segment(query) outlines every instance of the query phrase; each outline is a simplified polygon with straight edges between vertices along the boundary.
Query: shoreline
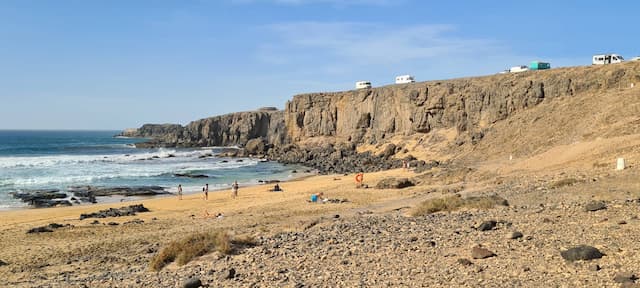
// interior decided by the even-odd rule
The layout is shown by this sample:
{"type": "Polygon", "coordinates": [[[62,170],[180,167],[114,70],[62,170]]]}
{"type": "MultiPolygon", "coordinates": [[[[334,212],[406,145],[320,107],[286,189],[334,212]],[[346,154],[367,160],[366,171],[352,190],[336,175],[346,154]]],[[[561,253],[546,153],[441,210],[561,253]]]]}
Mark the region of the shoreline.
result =
{"type": "MultiPolygon", "coordinates": [[[[49,209],[69,207],[89,207],[102,204],[129,203],[139,201],[177,197],[177,187],[163,187],[168,194],[163,194],[147,196],[125,196],[121,195],[101,196],[96,197],[96,203],[90,203],[86,202],[69,206],[36,207],[20,201],[20,203],[25,205],[21,207],[0,207],[0,213],[7,211],[34,210],[49,209]]],[[[266,181],[278,181],[278,183],[284,183],[292,181],[301,180],[317,175],[316,173],[310,172],[296,172],[298,173],[293,173],[286,179],[275,179],[263,180],[266,181]]],[[[196,191],[192,189],[195,187],[199,187],[200,190],[204,185],[201,186],[183,186],[183,196],[198,195],[203,195],[201,190],[196,191]],[[192,188],[190,193],[186,188],[192,188]]],[[[226,187],[217,187],[210,185],[209,190],[210,195],[231,189],[231,184],[226,187]]],[[[243,187],[249,187],[271,185],[276,183],[260,183],[250,184],[246,183],[238,183],[243,187]]],[[[257,179],[257,181],[264,181],[261,179],[257,179]]],[[[309,169],[307,167],[302,168],[309,169]]],[[[16,198],[10,198],[17,200],[16,198]]],[[[283,165],[288,166],[288,164],[283,165]]]]}

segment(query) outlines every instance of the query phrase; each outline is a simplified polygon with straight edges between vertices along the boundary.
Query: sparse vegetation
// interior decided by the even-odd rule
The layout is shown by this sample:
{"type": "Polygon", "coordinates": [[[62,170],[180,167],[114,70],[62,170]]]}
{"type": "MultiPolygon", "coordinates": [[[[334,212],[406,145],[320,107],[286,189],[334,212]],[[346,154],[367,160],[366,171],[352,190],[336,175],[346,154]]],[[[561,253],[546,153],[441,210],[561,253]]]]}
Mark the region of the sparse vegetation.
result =
{"type": "Polygon", "coordinates": [[[230,235],[225,231],[217,231],[213,232],[200,232],[189,235],[181,240],[173,241],[161,250],[152,260],[149,267],[154,271],[159,271],[165,266],[174,261],[181,266],[187,263],[193,259],[211,252],[216,251],[225,254],[229,254],[233,252],[235,246],[239,246],[246,247],[255,245],[255,241],[252,237],[248,236],[232,239],[230,235]]]}
{"type": "Polygon", "coordinates": [[[465,208],[490,209],[497,205],[508,206],[508,201],[505,199],[496,195],[463,198],[458,195],[452,196],[427,200],[419,204],[412,212],[412,216],[421,216],[443,211],[453,211],[465,208]]]}
{"type": "Polygon", "coordinates": [[[564,179],[553,182],[549,185],[549,188],[553,189],[560,188],[566,186],[574,185],[576,183],[580,181],[574,178],[566,178],[568,179],[564,179]]]}

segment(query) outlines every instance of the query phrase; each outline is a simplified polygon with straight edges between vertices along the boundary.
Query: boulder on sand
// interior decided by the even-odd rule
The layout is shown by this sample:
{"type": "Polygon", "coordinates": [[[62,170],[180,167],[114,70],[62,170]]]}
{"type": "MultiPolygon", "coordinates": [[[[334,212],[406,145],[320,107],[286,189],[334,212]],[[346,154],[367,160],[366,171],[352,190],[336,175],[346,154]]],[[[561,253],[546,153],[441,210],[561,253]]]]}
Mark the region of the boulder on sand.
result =
{"type": "Polygon", "coordinates": [[[391,177],[383,179],[377,183],[376,188],[377,189],[400,189],[413,186],[416,184],[406,178],[394,178],[391,177]]]}

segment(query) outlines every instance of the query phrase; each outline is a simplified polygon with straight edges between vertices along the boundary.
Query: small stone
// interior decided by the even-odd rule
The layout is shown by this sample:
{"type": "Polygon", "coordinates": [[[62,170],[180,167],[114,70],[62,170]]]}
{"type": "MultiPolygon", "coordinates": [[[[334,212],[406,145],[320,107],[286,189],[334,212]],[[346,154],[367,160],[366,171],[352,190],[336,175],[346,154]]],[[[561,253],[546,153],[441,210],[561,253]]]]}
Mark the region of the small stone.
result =
{"type": "Polygon", "coordinates": [[[597,248],[590,246],[585,245],[581,245],[561,252],[561,256],[568,261],[585,260],[589,260],[601,258],[604,256],[597,248]]]}
{"type": "Polygon", "coordinates": [[[409,239],[410,242],[414,242],[418,240],[418,237],[416,236],[411,236],[409,239]]]}
{"type": "Polygon", "coordinates": [[[340,216],[341,215],[337,214],[332,217],[336,219],[340,218],[340,216]]]}
{"type": "Polygon", "coordinates": [[[618,283],[634,283],[638,278],[632,273],[617,273],[613,280],[618,283]]]}
{"type": "Polygon", "coordinates": [[[597,271],[601,270],[601,267],[597,264],[592,264],[594,265],[590,265],[588,269],[591,271],[597,271]]]}
{"type": "Polygon", "coordinates": [[[497,225],[497,221],[493,220],[489,220],[491,221],[486,221],[482,223],[478,226],[477,230],[481,231],[485,231],[492,230],[497,225]]]}
{"type": "Polygon", "coordinates": [[[188,279],[183,283],[182,287],[185,288],[197,288],[202,286],[202,284],[201,280],[197,277],[193,277],[188,279]]]}
{"type": "Polygon", "coordinates": [[[509,239],[518,239],[523,237],[523,234],[520,232],[516,231],[509,234],[509,239]]]}
{"type": "Polygon", "coordinates": [[[607,208],[605,203],[602,201],[595,201],[588,203],[585,207],[585,211],[592,212],[605,209],[607,208]]]}
{"type": "Polygon", "coordinates": [[[222,278],[226,280],[227,279],[231,279],[235,278],[236,274],[236,270],[233,268],[231,268],[223,272],[222,278]]]}
{"type": "Polygon", "coordinates": [[[115,226],[119,225],[119,223],[115,222],[110,222],[106,225],[115,226]]]}
{"type": "Polygon", "coordinates": [[[622,225],[626,224],[628,223],[624,220],[621,220],[617,222],[617,224],[622,225]]]}
{"type": "Polygon", "coordinates": [[[95,225],[100,224],[100,221],[96,220],[93,221],[89,224],[95,225]]]}
{"type": "Polygon", "coordinates": [[[483,259],[492,257],[496,256],[496,254],[489,250],[485,248],[479,247],[474,247],[471,252],[473,260],[474,259],[483,259]]]}
{"type": "Polygon", "coordinates": [[[54,231],[45,226],[41,226],[43,227],[36,227],[31,229],[27,231],[27,234],[36,233],[52,232],[54,231]]]}
{"type": "Polygon", "coordinates": [[[0,266],[5,266],[9,264],[1,260],[0,261],[0,266]]]}
{"type": "Polygon", "coordinates": [[[469,260],[465,258],[461,258],[457,260],[457,264],[458,263],[462,265],[467,266],[474,265],[472,264],[474,263],[469,260]]]}

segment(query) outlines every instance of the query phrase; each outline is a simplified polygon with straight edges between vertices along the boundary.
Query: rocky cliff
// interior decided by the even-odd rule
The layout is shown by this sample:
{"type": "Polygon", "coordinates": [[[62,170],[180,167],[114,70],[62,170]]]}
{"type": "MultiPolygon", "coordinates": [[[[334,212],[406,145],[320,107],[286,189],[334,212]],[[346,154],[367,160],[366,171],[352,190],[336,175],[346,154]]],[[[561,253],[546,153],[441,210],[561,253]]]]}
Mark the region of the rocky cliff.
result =
{"type": "Polygon", "coordinates": [[[615,65],[565,68],[548,70],[441,81],[432,81],[334,93],[318,93],[299,95],[287,103],[284,117],[288,139],[297,142],[313,137],[330,136],[339,141],[344,140],[359,143],[375,143],[395,134],[409,135],[417,133],[427,133],[437,128],[455,128],[464,135],[481,134],[484,127],[508,117],[512,114],[545,101],[564,96],[597,97],[593,94],[606,90],[628,87],[633,83],[640,83],[640,62],[615,65]]]}
{"type": "Polygon", "coordinates": [[[146,124],[137,130],[122,134],[123,136],[152,138],[152,141],[138,144],[139,147],[196,147],[245,145],[252,139],[261,139],[267,143],[278,145],[284,143],[284,129],[283,112],[275,109],[261,109],[256,111],[233,113],[194,121],[185,126],[173,124],[146,124]]]}
{"type": "Polygon", "coordinates": [[[377,88],[330,93],[317,93],[298,95],[286,103],[285,111],[274,110],[235,113],[194,121],[184,127],[177,125],[145,125],[137,130],[134,136],[152,137],[157,141],[151,145],[194,147],[199,146],[246,145],[251,139],[259,139],[277,147],[286,144],[301,144],[312,138],[326,138],[333,142],[350,142],[355,145],[367,143],[380,143],[390,136],[426,133],[438,128],[455,128],[461,137],[468,139],[482,138],[484,128],[517,112],[558,97],[595,97],[601,91],[624,88],[640,83],[640,61],[613,65],[563,68],[479,77],[384,86],[377,88]]]}

